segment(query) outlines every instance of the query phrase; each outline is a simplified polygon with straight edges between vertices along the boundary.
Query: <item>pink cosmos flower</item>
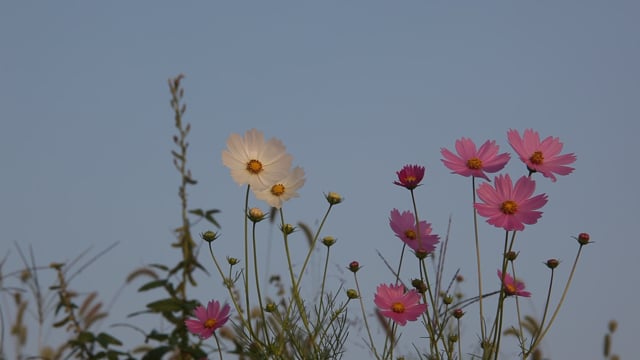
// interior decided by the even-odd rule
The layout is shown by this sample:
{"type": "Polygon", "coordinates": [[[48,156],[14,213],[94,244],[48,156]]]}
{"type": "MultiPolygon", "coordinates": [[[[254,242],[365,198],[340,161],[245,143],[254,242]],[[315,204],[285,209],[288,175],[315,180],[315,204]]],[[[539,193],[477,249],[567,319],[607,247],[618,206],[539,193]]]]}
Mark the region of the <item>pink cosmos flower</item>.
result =
{"type": "Polygon", "coordinates": [[[538,132],[528,129],[525,130],[522,139],[516,130],[511,129],[507,132],[509,143],[525,164],[530,172],[539,172],[554,182],[557,181],[554,173],[560,175],[568,175],[575,169],[571,167],[566,166],[576,161],[576,157],[573,153],[567,154],[559,155],[563,147],[563,143],[559,141],[559,138],[547,137],[541,142],[538,132]]]}
{"type": "MultiPolygon", "coordinates": [[[[503,288],[507,296],[517,296],[530,297],[531,293],[527,291],[524,291],[525,287],[524,283],[512,277],[507,273],[505,273],[504,276],[503,288]]],[[[497,272],[499,279],[503,280],[502,279],[503,274],[499,269],[497,272]]]]}
{"type": "Polygon", "coordinates": [[[425,171],[425,167],[417,165],[405,165],[401,170],[396,172],[398,177],[398,181],[394,181],[394,184],[405,187],[410,190],[415,189],[423,179],[425,171]]]}
{"type": "Polygon", "coordinates": [[[374,298],[374,302],[382,315],[391,319],[403,327],[409,321],[414,321],[418,319],[421,314],[425,312],[427,308],[427,304],[420,302],[421,295],[414,289],[407,291],[403,285],[383,284],[379,284],[374,298]]]}
{"type": "Polygon", "coordinates": [[[455,147],[458,154],[457,155],[445,148],[441,148],[441,153],[444,159],[441,159],[444,165],[455,173],[467,177],[472,176],[489,180],[485,172],[493,173],[502,170],[511,157],[508,153],[498,154],[499,146],[493,141],[488,140],[477,150],[474,142],[471,139],[463,138],[456,140],[455,147]]]}
{"type": "Polygon", "coordinates": [[[230,316],[230,307],[227,303],[221,308],[219,301],[209,301],[207,307],[199,306],[194,309],[194,314],[197,319],[189,319],[185,320],[185,324],[190,332],[198,336],[203,340],[212,336],[215,330],[221,327],[226,323],[230,316]]]}
{"type": "Polygon", "coordinates": [[[418,238],[418,232],[416,229],[416,225],[415,218],[412,212],[408,211],[400,212],[399,210],[393,209],[390,214],[390,226],[398,238],[399,238],[412,249],[415,251],[421,250],[430,253],[435,250],[435,246],[439,241],[439,235],[431,235],[432,229],[431,224],[424,221],[419,221],[419,229],[420,235],[418,238]]]}
{"type": "Polygon", "coordinates": [[[535,182],[526,176],[520,177],[514,187],[508,174],[495,177],[495,188],[488,183],[484,183],[479,186],[477,190],[478,198],[485,203],[476,203],[474,206],[480,215],[488,218],[487,222],[497,227],[501,227],[508,231],[515,230],[524,230],[524,224],[535,224],[542,214],[542,211],[536,211],[547,203],[547,194],[542,194],[531,197],[535,189],[535,182]]]}

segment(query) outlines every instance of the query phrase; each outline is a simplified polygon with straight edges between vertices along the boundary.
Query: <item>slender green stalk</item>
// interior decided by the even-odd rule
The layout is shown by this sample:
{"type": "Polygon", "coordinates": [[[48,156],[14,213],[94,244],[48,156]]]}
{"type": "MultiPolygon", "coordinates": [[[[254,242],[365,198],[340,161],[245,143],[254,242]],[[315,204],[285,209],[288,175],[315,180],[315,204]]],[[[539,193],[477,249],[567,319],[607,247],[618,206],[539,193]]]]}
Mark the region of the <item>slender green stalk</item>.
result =
{"type": "Polygon", "coordinates": [[[356,272],[354,272],[354,278],[356,289],[358,293],[358,297],[360,304],[363,319],[369,340],[370,347],[373,352],[376,359],[381,359],[377,352],[375,344],[372,337],[369,325],[367,319],[364,303],[362,299],[361,292],[356,272]]]}
{"type": "Polygon", "coordinates": [[[549,330],[553,323],[565,299],[567,294],[574,275],[575,271],[581,252],[582,248],[584,245],[580,243],[580,246],[573,264],[571,271],[560,300],[548,324],[540,336],[536,338],[536,340],[531,347],[531,350],[535,349],[546,334],[549,330]]]}
{"type": "MultiPolygon", "coordinates": [[[[516,306],[516,310],[518,322],[519,330],[519,338],[518,338],[524,359],[525,349],[523,331],[522,319],[521,314],[519,300],[519,296],[515,297],[516,306]]],[[[514,280],[517,279],[514,262],[512,260],[511,262],[511,267],[514,280]]]]}
{"type": "Polygon", "coordinates": [[[267,325],[266,318],[264,312],[264,308],[262,300],[261,293],[259,278],[258,263],[257,259],[256,238],[255,230],[256,228],[256,224],[254,221],[252,230],[253,250],[253,265],[254,269],[256,290],[260,309],[260,313],[262,318],[263,324],[263,328],[265,339],[265,341],[268,345],[270,342],[269,337],[267,329],[267,325]]]}
{"type": "MultiPolygon", "coordinates": [[[[429,332],[431,339],[432,354],[435,354],[435,359],[440,359],[440,353],[437,349],[437,342],[441,340],[445,350],[447,347],[446,339],[442,335],[442,330],[439,323],[439,315],[437,309],[432,305],[435,304],[433,292],[430,283],[426,267],[426,263],[423,257],[420,261],[420,270],[421,278],[423,278],[426,283],[427,287],[427,292],[429,295],[430,303],[432,304],[431,308],[433,309],[433,319],[429,315],[429,311],[426,312],[428,324],[427,328],[429,332]],[[434,328],[434,323],[437,328],[434,328]],[[435,352],[432,351],[435,349],[435,352]]],[[[423,294],[423,299],[425,296],[423,294]]],[[[426,302],[426,298],[424,301],[426,302]]]]}
{"type": "Polygon", "coordinates": [[[216,344],[220,360],[224,359],[223,358],[222,351],[220,345],[219,340],[216,333],[214,332],[213,334],[216,344]]]}
{"type": "Polygon", "coordinates": [[[541,335],[541,331],[544,327],[549,308],[554,279],[555,270],[552,267],[550,278],[548,290],[542,319],[539,326],[538,330],[532,339],[529,347],[529,351],[525,353],[525,359],[531,351],[535,350],[532,345],[537,342],[537,338],[541,335]]]}
{"type": "Polygon", "coordinates": [[[245,197],[244,218],[244,254],[245,262],[244,281],[245,303],[246,308],[247,320],[250,330],[250,332],[253,336],[253,332],[251,318],[251,311],[249,297],[249,265],[248,224],[248,205],[249,197],[250,185],[247,185],[245,197]]]}
{"type": "Polygon", "coordinates": [[[333,204],[329,204],[329,206],[313,238],[307,254],[299,274],[297,281],[298,285],[301,282],[310,258],[320,233],[324,225],[333,206],[333,204]]]}
{"type": "Polygon", "coordinates": [[[484,318],[482,294],[482,279],[480,258],[479,233],[478,229],[477,212],[475,208],[476,199],[475,182],[475,175],[472,178],[472,201],[473,213],[474,233],[476,253],[477,273],[478,288],[479,310],[480,325],[481,335],[481,340],[483,343],[486,339],[485,327],[486,327],[484,318]]]}
{"type": "Polygon", "coordinates": [[[232,280],[231,275],[231,268],[229,271],[229,277],[227,278],[225,277],[221,267],[218,262],[213,252],[212,247],[212,242],[208,242],[210,254],[219,273],[224,282],[227,289],[229,293],[230,297],[235,309],[238,314],[241,321],[244,327],[248,329],[250,333],[252,338],[255,338],[252,327],[242,315],[242,310],[236,298],[233,293],[231,284],[232,280]]]}
{"type": "Polygon", "coordinates": [[[497,360],[498,358],[501,340],[504,312],[504,301],[506,297],[504,286],[504,280],[506,276],[508,261],[507,257],[507,253],[511,251],[515,240],[516,231],[514,230],[512,233],[512,237],[510,243],[509,240],[508,231],[506,231],[505,236],[505,241],[503,257],[501,284],[501,288],[496,319],[499,322],[495,328],[494,341],[493,340],[494,348],[494,359],[497,360]]]}

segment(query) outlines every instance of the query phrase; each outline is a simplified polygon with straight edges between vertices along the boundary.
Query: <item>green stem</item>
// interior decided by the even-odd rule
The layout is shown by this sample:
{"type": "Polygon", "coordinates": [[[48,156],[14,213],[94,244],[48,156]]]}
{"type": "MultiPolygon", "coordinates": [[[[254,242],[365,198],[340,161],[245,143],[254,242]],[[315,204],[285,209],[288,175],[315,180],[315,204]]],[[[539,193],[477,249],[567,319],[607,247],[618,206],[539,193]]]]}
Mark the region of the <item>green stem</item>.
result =
{"type": "Polygon", "coordinates": [[[326,221],[331,210],[333,205],[330,204],[315,234],[303,264],[297,280],[298,285],[301,282],[310,258],[320,233],[326,221]]]}
{"type": "Polygon", "coordinates": [[[575,271],[581,252],[583,246],[581,243],[573,264],[571,271],[560,300],[548,324],[544,330],[541,334],[536,340],[530,349],[534,349],[540,342],[544,337],[549,330],[553,323],[565,299],[567,294],[574,275],[575,271]]]}
{"type": "Polygon", "coordinates": [[[358,279],[356,274],[354,271],[354,278],[356,289],[358,293],[358,297],[360,304],[363,319],[369,340],[370,347],[374,354],[376,359],[381,359],[377,352],[371,333],[369,325],[367,319],[364,303],[362,299],[361,292],[359,285],[358,279]]]}
{"type": "Polygon", "coordinates": [[[252,230],[253,250],[253,264],[254,270],[257,295],[262,319],[263,323],[263,328],[265,339],[265,343],[270,344],[267,328],[267,324],[266,319],[264,312],[264,308],[262,300],[259,279],[258,264],[257,260],[256,239],[255,231],[256,227],[256,223],[254,221],[252,230]]]}
{"type": "Polygon", "coordinates": [[[472,177],[472,196],[473,218],[474,228],[475,246],[476,252],[477,274],[478,287],[479,305],[480,331],[481,329],[481,342],[484,342],[486,338],[486,326],[484,318],[482,294],[482,280],[480,258],[479,233],[478,229],[477,212],[475,208],[476,199],[475,182],[475,177],[472,177]]]}

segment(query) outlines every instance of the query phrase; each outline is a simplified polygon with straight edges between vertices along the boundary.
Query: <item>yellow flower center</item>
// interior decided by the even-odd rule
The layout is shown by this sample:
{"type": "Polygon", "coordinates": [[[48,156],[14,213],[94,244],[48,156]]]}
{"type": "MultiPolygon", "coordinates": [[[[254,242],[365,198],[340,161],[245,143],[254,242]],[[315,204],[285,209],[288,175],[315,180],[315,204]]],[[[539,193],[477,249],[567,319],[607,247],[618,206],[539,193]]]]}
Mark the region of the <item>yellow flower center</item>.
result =
{"type": "Polygon", "coordinates": [[[282,184],[277,184],[271,187],[271,193],[275,196],[281,196],[285,191],[285,186],[282,184]]]}
{"type": "Polygon", "coordinates": [[[467,161],[467,167],[470,169],[477,170],[482,169],[482,165],[483,165],[482,161],[479,159],[474,157],[468,160],[467,161]]]}
{"type": "Polygon", "coordinates": [[[504,290],[507,295],[512,295],[516,294],[517,290],[517,289],[514,284],[506,284],[504,290]]]}
{"type": "Polygon", "coordinates": [[[542,152],[540,151],[535,151],[531,156],[529,160],[535,165],[539,165],[543,164],[544,160],[544,157],[542,152]]]}
{"type": "Polygon", "coordinates": [[[216,323],[216,319],[215,319],[210,318],[205,321],[204,326],[205,328],[209,328],[209,329],[214,327],[216,323]]]}
{"type": "Polygon", "coordinates": [[[418,179],[414,176],[410,175],[405,177],[402,179],[402,182],[406,182],[404,183],[410,182],[414,182],[418,179]]]}
{"type": "Polygon", "coordinates": [[[247,163],[246,167],[247,171],[248,171],[253,174],[257,174],[261,172],[263,170],[263,166],[261,162],[258,160],[252,159],[247,163]]]}
{"type": "Polygon", "coordinates": [[[518,209],[518,204],[514,201],[510,200],[506,200],[508,201],[505,201],[501,204],[500,209],[503,213],[508,215],[512,215],[516,213],[518,209]]]}
{"type": "Polygon", "coordinates": [[[405,312],[405,308],[404,304],[400,303],[401,302],[397,302],[393,304],[392,303],[391,310],[396,313],[401,313],[405,312]]]}
{"type": "Polygon", "coordinates": [[[417,236],[416,232],[412,229],[409,229],[405,231],[404,234],[407,238],[414,240],[418,237],[417,236]]]}

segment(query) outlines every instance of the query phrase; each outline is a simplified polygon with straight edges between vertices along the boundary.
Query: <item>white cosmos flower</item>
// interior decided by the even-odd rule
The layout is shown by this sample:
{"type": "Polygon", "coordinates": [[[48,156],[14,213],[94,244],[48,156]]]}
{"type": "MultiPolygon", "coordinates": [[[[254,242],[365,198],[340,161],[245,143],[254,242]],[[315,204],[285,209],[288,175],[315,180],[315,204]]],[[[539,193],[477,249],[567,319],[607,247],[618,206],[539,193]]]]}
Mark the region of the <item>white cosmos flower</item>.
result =
{"type": "Polygon", "coordinates": [[[271,206],[277,208],[281,208],[284,201],[286,201],[294,197],[299,197],[297,190],[303,186],[305,182],[305,175],[304,170],[300,167],[296,167],[291,171],[290,171],[286,177],[276,182],[271,186],[259,191],[254,191],[256,198],[265,201],[271,206]]]}
{"type": "Polygon", "coordinates": [[[286,152],[286,148],[279,139],[272,138],[265,142],[263,133],[255,129],[251,129],[245,133],[244,138],[237,134],[231,134],[227,141],[227,149],[223,151],[222,156],[223,164],[229,168],[233,180],[240,185],[249,184],[253,190],[261,190],[271,186],[279,180],[287,176],[292,163],[292,156],[286,152]]]}

